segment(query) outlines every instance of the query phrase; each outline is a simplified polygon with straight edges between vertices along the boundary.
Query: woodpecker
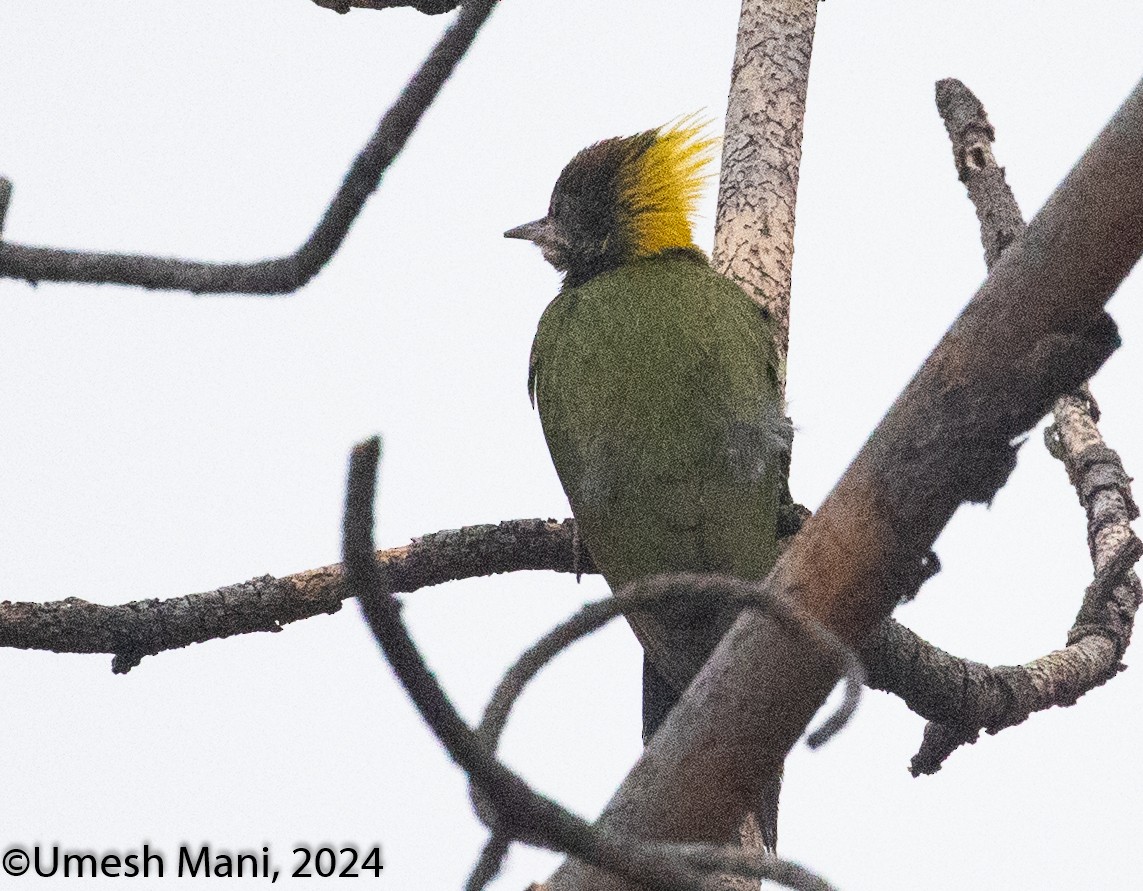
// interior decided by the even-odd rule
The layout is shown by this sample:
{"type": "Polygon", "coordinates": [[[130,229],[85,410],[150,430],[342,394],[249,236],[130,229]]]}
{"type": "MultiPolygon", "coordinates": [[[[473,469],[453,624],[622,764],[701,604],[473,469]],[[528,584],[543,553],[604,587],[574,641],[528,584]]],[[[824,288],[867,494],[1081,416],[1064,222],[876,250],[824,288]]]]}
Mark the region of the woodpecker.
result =
{"type": "MultiPolygon", "coordinates": [[[[790,441],[770,320],[739,285],[714,271],[692,237],[693,217],[718,140],[703,134],[703,125],[688,119],[626,137],[607,138],[576,153],[557,179],[545,217],[509,230],[504,236],[532,241],[563,276],[562,287],[543,312],[531,351],[528,385],[553,461],[576,520],[581,541],[614,593],[636,579],[668,572],[718,572],[756,581],[767,575],[777,556],[776,520],[780,483],[790,441]]],[[[734,610],[699,603],[664,611],[632,613],[627,618],[643,648],[643,734],[648,741],[732,622],[734,610]]],[[[771,850],[776,843],[777,788],[759,808],[764,840],[771,850]]]]}

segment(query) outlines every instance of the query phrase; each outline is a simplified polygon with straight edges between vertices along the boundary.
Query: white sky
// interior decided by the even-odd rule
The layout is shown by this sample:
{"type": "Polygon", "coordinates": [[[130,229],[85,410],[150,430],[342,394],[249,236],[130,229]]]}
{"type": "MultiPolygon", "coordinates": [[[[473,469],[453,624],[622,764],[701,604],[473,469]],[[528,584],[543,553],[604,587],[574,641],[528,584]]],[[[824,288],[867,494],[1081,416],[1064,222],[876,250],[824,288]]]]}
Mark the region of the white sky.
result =
{"type": "MultiPolygon", "coordinates": [[[[461,524],[568,513],[524,388],[531,333],[558,280],[533,247],[501,239],[502,230],[542,214],[559,168],[583,145],[701,109],[723,115],[738,8],[736,2],[504,2],[325,272],[291,298],[201,298],[110,287],[0,285],[0,599],[118,602],[199,592],[267,573],[281,575],[338,561],[344,461],[353,442],[378,430],[386,436],[377,539],[384,545],[461,524]]],[[[148,658],[125,678],[109,673],[110,658],[0,650],[0,846],[41,844],[100,851],[162,850],[171,869],[182,842],[232,851],[270,846],[287,883],[297,844],[383,845],[382,889],[459,889],[485,834],[469,809],[464,780],[420,724],[351,606],[337,615],[148,658]]],[[[352,157],[447,21],[403,11],[334,14],[302,0],[56,0],[6,0],[0,7],[0,171],[16,183],[5,235],[17,242],[243,261],[291,251],[309,231],[352,157]]],[[[1143,5],[1104,1],[1096,15],[1065,2],[900,3],[834,0],[819,8],[799,202],[788,398],[797,430],[792,484],[795,497],[814,508],[984,275],[975,217],[956,176],[932,95],[936,78],[958,76],[981,96],[1000,135],[996,150],[1027,216],[1037,209],[1142,74],[1143,5]]],[[[923,726],[897,699],[871,692],[849,730],[816,755],[798,747],[787,766],[781,848],[846,889],[1102,888],[1143,872],[1140,674],[1131,670],[1070,709],[1053,711],[955,754],[938,776],[912,780],[905,770],[923,726]]],[[[1046,455],[1035,433],[992,509],[962,509],[936,546],[945,569],[899,617],[944,648],[984,661],[1020,663],[1062,645],[1089,576],[1082,515],[1061,467],[1046,455]]],[[[505,737],[505,758],[543,790],[588,816],[596,814],[639,753],[639,651],[627,628],[616,624],[565,655],[526,694],[505,737]]],[[[598,578],[521,574],[449,585],[407,596],[407,616],[434,669],[466,715],[475,719],[504,667],[545,629],[606,588],[598,578]]],[[[1126,343],[1094,381],[1108,442],[1132,472],[1143,469],[1137,388],[1143,367],[1143,285],[1136,274],[1110,305],[1126,343]]],[[[517,847],[495,889],[519,889],[546,876],[557,859],[517,847]]],[[[713,193],[697,241],[711,243],[713,193]]]]}

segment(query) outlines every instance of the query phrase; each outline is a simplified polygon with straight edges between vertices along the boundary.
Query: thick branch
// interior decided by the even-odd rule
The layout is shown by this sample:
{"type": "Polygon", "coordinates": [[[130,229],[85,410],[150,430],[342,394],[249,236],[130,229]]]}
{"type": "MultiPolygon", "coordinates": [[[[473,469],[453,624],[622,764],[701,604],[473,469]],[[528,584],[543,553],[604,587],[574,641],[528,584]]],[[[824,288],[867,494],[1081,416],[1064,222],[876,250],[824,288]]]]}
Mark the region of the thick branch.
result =
{"type": "MultiPolygon", "coordinates": [[[[991,667],[951,656],[895,623],[888,623],[865,651],[874,684],[899,694],[911,708],[929,719],[922,746],[912,763],[913,774],[934,772],[959,745],[975,741],[980,728],[992,733],[1024,721],[1030,713],[1056,705],[1067,706],[1114,675],[1129,641],[1142,590],[1132,568],[1143,548],[1128,524],[1139,514],[1130,491],[1130,481],[1116,453],[1105,446],[1096,424],[1097,412],[1086,388],[1077,395],[1064,395],[1054,405],[1055,423],[1049,431],[1049,449],[1063,461],[1088,517],[1089,547],[1096,578],[1086,592],[1081,610],[1067,639],[1068,646],[1021,666],[991,667]]],[[[991,269],[1006,248],[1024,233],[1025,225],[1017,203],[991,150],[995,132],[976,96],[957,79],[945,79],[936,84],[936,102],[952,143],[954,162],[978,215],[987,265],[991,269]]]]}
{"type": "MultiPolygon", "coordinates": [[[[1017,242],[1008,249],[974,298],[886,415],[830,495],[779,560],[767,583],[774,592],[791,597],[843,640],[857,647],[918,584],[925,554],[960,502],[989,500],[1013,468],[1016,439],[1035,424],[1057,397],[1082,385],[1118,346],[1118,333],[1102,307],[1143,252],[1143,90],[1140,84],[1017,242]]],[[[745,613],[727,634],[609,804],[598,824],[612,831],[649,838],[716,841],[732,839],[745,812],[779,770],[785,756],[832,685],[835,673],[819,658],[789,645],[764,617],[745,613]]],[[[552,879],[551,890],[633,888],[629,884],[570,860],[552,879]]]]}
{"type": "Polygon", "coordinates": [[[369,196],[376,190],[385,171],[401,151],[425,111],[430,106],[496,4],[496,0],[469,0],[378,126],[353,163],[314,231],[292,255],[249,263],[218,263],[141,255],[72,251],[0,241],[0,277],[24,279],[30,282],[53,281],[130,285],[156,290],[179,290],[201,293],[284,294],[301,288],[328,262],[339,247],[369,196]]]}
{"type": "MultiPolygon", "coordinates": [[[[774,347],[779,360],[779,381],[784,390],[789,323],[796,200],[809,69],[816,22],[817,0],[742,0],[726,115],[712,263],[719,272],[737,281],[774,322],[774,347]]],[[[741,826],[740,841],[746,850],[761,850],[775,842],[776,801],[766,813],[749,814],[741,826]]],[[[728,877],[718,891],[750,890],[750,883],[728,877]]],[[[788,503],[789,451],[781,480],[781,498],[788,503]]]]}
{"type": "Polygon", "coordinates": [[[737,281],[772,318],[775,325],[775,343],[783,370],[787,351],[796,200],[809,69],[816,21],[817,0],[743,0],[727,113],[719,191],[713,264],[717,270],[737,281]]]}

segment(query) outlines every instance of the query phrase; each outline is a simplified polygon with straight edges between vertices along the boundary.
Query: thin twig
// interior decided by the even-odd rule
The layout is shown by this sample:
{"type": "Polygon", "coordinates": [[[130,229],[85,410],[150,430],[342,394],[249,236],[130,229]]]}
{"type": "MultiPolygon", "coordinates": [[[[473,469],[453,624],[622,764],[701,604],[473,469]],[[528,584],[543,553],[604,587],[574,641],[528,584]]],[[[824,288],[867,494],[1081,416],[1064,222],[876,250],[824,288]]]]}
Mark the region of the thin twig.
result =
{"type": "Polygon", "coordinates": [[[483,848],[466,884],[465,891],[481,891],[499,874],[504,859],[508,852],[511,842],[511,837],[506,834],[494,830],[483,848]]]}
{"type": "Polygon", "coordinates": [[[604,833],[528,787],[526,783],[496,759],[479,736],[465,724],[420,655],[403,622],[398,601],[384,591],[382,570],[373,558],[373,496],[381,442],[376,437],[354,448],[350,463],[343,528],[343,557],[347,585],[358,600],[364,615],[384,655],[420,713],[444,747],[494,808],[494,833],[561,851],[659,891],[702,891],[712,871],[731,872],[769,879],[793,888],[826,891],[830,886],[805,868],[774,858],[745,858],[738,849],[725,850],[715,846],[685,846],[625,839],[604,833]]]}
{"type": "Polygon", "coordinates": [[[812,748],[820,747],[847,723],[859,703],[865,672],[857,657],[833,635],[789,602],[780,600],[768,592],[764,584],[718,574],[680,572],[663,574],[638,580],[622,588],[611,598],[586,604],[577,613],[554,628],[527,650],[505,674],[486,708],[477,732],[486,745],[494,750],[512,707],[532,678],[561,651],[582,637],[593,632],[618,615],[697,600],[713,607],[726,603],[739,608],[754,607],[773,615],[795,634],[809,638],[814,646],[837,659],[846,679],[845,695],[841,704],[822,726],[807,737],[807,744],[812,748]]]}
{"type": "Polygon", "coordinates": [[[457,18],[434,47],[353,162],[317,226],[302,245],[291,255],[248,263],[219,263],[150,256],[66,250],[6,242],[0,244],[0,277],[23,279],[29,282],[50,281],[124,284],[155,290],[180,290],[195,293],[224,293],[272,295],[289,293],[305,285],[335,254],[369,196],[376,190],[384,173],[401,151],[414,129],[472,43],[478,31],[496,5],[496,0],[468,0],[457,18]]]}

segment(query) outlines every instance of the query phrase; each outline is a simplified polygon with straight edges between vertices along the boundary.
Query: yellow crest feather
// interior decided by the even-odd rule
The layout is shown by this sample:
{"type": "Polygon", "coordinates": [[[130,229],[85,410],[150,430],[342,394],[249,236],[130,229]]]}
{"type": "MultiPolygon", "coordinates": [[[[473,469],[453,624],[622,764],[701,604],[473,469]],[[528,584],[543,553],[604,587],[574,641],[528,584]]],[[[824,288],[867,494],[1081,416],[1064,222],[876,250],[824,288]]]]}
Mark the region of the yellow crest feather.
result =
{"type": "Polygon", "coordinates": [[[630,228],[634,253],[638,256],[648,256],[670,248],[693,246],[692,221],[697,203],[710,176],[709,167],[714,158],[714,149],[720,141],[717,136],[704,136],[702,132],[710,123],[692,115],[653,131],[653,140],[647,149],[638,156],[621,186],[622,201],[631,211],[630,228]]]}

